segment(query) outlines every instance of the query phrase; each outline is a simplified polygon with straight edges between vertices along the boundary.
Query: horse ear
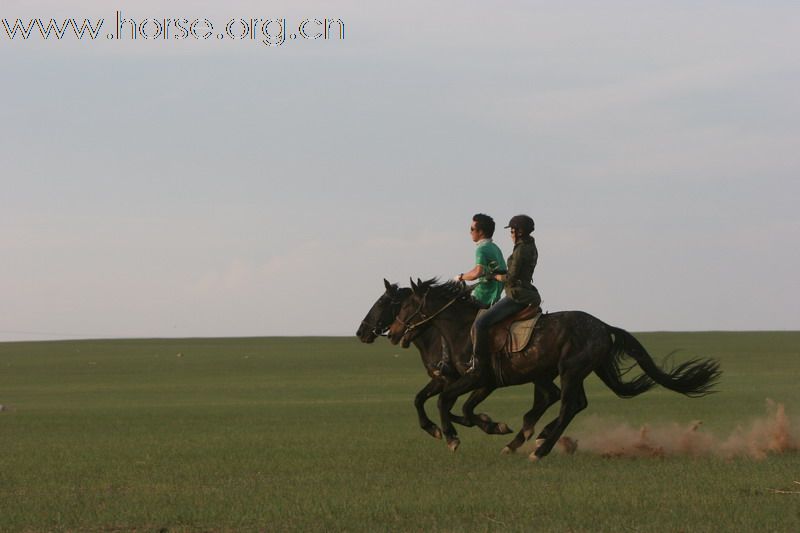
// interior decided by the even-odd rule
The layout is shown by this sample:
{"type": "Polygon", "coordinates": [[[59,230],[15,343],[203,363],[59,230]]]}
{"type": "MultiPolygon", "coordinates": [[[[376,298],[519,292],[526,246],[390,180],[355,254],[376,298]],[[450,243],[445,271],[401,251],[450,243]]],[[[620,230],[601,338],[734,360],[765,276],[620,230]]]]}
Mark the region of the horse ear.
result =
{"type": "Polygon", "coordinates": [[[386,291],[390,291],[392,289],[392,285],[384,278],[383,280],[384,282],[386,291]]]}
{"type": "Polygon", "coordinates": [[[414,282],[412,278],[408,278],[410,279],[410,284],[413,292],[416,293],[417,291],[417,286],[414,282]]]}
{"type": "Polygon", "coordinates": [[[423,281],[419,278],[417,280],[417,286],[419,287],[423,285],[423,281]]]}

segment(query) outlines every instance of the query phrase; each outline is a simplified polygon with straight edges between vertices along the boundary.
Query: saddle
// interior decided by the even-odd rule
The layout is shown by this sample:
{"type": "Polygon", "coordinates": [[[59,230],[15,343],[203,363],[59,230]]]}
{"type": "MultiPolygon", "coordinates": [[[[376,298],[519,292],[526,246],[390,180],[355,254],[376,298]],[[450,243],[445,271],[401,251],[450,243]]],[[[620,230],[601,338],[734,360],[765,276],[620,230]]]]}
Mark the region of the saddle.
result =
{"type": "MultiPolygon", "coordinates": [[[[527,306],[526,308],[494,325],[489,329],[489,347],[490,353],[514,353],[523,351],[530,341],[536,324],[542,313],[540,306],[527,306]]],[[[473,326],[471,333],[473,344],[475,340],[475,331],[473,326]]],[[[479,316],[487,310],[482,310],[478,312],[479,316]]]]}

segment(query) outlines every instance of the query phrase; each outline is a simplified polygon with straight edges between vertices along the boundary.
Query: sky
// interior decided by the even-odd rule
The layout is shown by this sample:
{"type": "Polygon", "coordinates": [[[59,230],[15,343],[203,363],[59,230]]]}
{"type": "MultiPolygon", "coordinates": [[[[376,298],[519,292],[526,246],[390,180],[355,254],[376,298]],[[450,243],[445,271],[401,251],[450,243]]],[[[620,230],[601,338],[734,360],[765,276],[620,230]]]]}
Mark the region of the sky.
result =
{"type": "Polygon", "coordinates": [[[40,2],[3,0],[0,19],[105,18],[99,39],[9,38],[0,26],[0,255],[0,341],[84,338],[351,335],[383,289],[383,277],[407,286],[409,278],[452,277],[473,267],[474,249],[468,230],[472,215],[483,211],[498,221],[497,243],[507,256],[513,245],[503,227],[515,213],[535,218],[539,262],[534,277],[546,311],[580,309],[627,330],[800,330],[800,216],[796,207],[800,194],[800,4],[782,1],[430,2],[115,2],[40,2]],[[344,22],[344,39],[288,40],[279,46],[267,46],[258,39],[107,39],[118,9],[129,19],[208,18],[218,28],[237,18],[287,19],[287,33],[305,19],[326,18],[344,22]]]}

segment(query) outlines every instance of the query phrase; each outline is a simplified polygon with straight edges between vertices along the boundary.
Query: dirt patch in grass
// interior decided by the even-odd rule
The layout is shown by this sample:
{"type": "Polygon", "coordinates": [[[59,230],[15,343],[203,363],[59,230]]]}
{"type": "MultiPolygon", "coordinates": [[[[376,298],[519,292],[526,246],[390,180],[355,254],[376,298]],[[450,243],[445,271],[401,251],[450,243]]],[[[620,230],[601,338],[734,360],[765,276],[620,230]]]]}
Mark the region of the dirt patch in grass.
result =
{"type": "Polygon", "coordinates": [[[696,420],[686,424],[670,423],[647,425],[636,428],[626,424],[611,425],[597,418],[590,423],[588,429],[578,433],[572,438],[565,438],[561,445],[565,448],[577,446],[578,452],[592,453],[608,457],[714,456],[723,458],[746,457],[761,460],[772,454],[796,453],[800,448],[800,421],[791,421],[783,404],[767,400],[766,415],[739,426],[728,436],[721,438],[704,429],[702,421],[696,420]]]}

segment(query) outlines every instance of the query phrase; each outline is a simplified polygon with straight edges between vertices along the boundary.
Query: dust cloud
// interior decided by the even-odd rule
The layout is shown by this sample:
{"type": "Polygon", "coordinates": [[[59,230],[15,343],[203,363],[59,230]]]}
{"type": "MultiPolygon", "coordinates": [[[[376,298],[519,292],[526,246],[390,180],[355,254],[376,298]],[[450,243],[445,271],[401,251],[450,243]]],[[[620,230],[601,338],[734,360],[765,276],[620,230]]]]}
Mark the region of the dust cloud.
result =
{"type": "Polygon", "coordinates": [[[585,430],[577,432],[571,437],[563,437],[559,442],[559,449],[564,453],[589,453],[609,457],[665,457],[672,456],[732,458],[745,457],[761,460],[772,454],[780,454],[800,451],[800,420],[790,421],[783,404],[767,400],[765,417],[756,419],[738,427],[727,437],[719,438],[709,431],[704,430],[702,421],[696,420],[687,424],[669,423],[642,426],[638,429],[626,424],[610,425],[597,418],[590,421],[585,430]]]}

